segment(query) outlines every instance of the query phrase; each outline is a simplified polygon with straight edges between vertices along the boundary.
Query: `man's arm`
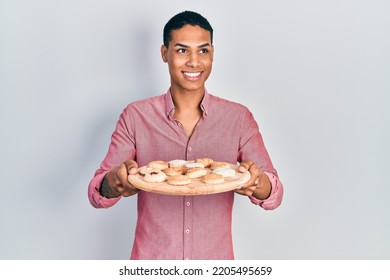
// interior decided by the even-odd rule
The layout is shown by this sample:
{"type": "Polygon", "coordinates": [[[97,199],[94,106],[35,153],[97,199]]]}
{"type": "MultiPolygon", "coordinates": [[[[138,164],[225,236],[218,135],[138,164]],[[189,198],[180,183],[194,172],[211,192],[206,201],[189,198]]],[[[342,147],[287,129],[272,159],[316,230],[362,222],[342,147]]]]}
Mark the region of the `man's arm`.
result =
{"type": "Polygon", "coordinates": [[[132,121],[130,109],[128,106],[122,113],[117,123],[111,138],[111,142],[106,156],[102,162],[100,168],[95,172],[94,176],[90,182],[88,189],[88,198],[93,207],[98,208],[105,208],[110,207],[117,203],[122,196],[129,196],[136,193],[136,189],[127,182],[127,175],[135,171],[131,168],[136,168],[139,166],[134,162],[129,160],[135,159],[135,141],[133,135],[133,130],[134,122],[132,121]]]}
{"type": "Polygon", "coordinates": [[[258,125],[248,109],[242,120],[242,127],[240,131],[241,139],[240,143],[238,161],[242,161],[241,171],[248,170],[252,174],[250,181],[241,188],[237,193],[248,196],[252,203],[258,205],[267,210],[275,209],[281,204],[284,191],[283,186],[273,165],[263,141],[258,125]]]}

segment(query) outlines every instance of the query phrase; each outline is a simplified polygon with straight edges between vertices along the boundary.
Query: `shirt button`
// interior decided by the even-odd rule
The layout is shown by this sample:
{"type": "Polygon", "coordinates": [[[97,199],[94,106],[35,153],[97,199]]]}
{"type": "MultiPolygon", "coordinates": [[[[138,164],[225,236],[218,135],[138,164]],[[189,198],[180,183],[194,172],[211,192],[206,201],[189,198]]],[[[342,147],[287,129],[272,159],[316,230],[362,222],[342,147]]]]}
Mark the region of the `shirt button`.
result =
{"type": "Polygon", "coordinates": [[[188,235],[190,231],[191,230],[187,229],[185,231],[188,235]]]}
{"type": "Polygon", "coordinates": [[[192,150],[191,146],[190,148],[189,146],[188,151],[191,152],[192,150]]]}
{"type": "Polygon", "coordinates": [[[185,260],[189,260],[188,256],[187,258],[186,256],[185,260]]]}
{"type": "Polygon", "coordinates": [[[192,204],[190,202],[186,202],[186,205],[189,206],[192,204]]]}

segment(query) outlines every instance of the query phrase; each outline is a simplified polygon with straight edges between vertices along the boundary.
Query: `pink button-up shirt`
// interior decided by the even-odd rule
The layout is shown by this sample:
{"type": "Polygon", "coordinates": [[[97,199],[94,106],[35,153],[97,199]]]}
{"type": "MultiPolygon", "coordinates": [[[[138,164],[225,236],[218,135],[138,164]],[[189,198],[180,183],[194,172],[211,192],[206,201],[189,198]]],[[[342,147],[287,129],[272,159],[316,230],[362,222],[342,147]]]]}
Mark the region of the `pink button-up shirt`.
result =
{"type": "MultiPolygon", "coordinates": [[[[283,194],[283,188],[266,150],[257,124],[249,110],[242,105],[216,97],[206,92],[201,104],[203,113],[191,136],[187,136],[183,127],[174,117],[174,104],[169,90],[166,94],[131,103],[122,112],[111,140],[108,153],[90,183],[88,193],[91,204],[95,207],[106,208],[115,204],[121,197],[109,199],[99,195],[100,185],[106,173],[114,167],[127,160],[132,159],[136,160],[139,166],[143,166],[154,160],[162,160],[167,161],[177,159],[193,160],[197,158],[206,157],[235,164],[244,160],[253,160],[269,176],[272,186],[271,196],[265,200],[259,200],[253,197],[249,198],[251,202],[265,209],[274,209],[280,205],[283,194]]],[[[138,217],[131,259],[234,259],[232,240],[232,211],[234,196],[233,191],[210,195],[190,196],[179,196],[163,195],[140,191],[138,195],[138,217]]]]}

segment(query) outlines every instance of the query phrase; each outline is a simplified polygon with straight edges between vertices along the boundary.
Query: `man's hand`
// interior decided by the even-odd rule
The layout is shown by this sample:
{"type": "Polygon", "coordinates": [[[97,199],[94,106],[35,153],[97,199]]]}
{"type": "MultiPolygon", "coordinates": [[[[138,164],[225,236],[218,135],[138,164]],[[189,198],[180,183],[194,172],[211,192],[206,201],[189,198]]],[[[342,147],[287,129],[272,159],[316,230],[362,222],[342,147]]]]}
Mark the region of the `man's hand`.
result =
{"type": "Polygon", "coordinates": [[[244,173],[247,169],[251,173],[251,177],[249,181],[239,189],[238,188],[235,192],[239,194],[249,196],[253,196],[258,199],[263,200],[269,197],[271,190],[271,184],[269,179],[267,175],[262,172],[256,164],[252,161],[244,161],[240,163],[239,171],[244,173]]]}
{"type": "Polygon", "coordinates": [[[137,173],[138,164],[132,160],[128,161],[124,162],[107,173],[103,181],[101,186],[100,193],[104,196],[108,198],[112,198],[117,197],[121,195],[125,197],[133,195],[140,190],[131,185],[128,181],[128,175],[137,173]]]}

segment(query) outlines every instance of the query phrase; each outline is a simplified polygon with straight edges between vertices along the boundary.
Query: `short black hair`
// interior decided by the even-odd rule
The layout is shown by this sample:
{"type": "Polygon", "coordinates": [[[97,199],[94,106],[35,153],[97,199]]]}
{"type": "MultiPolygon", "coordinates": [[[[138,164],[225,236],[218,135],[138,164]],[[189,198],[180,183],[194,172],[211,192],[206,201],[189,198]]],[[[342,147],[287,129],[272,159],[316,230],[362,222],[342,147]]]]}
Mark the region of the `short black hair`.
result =
{"type": "Polygon", "coordinates": [[[163,42],[167,49],[172,38],[171,34],[173,30],[177,30],[180,29],[186,25],[198,26],[210,32],[211,40],[211,44],[213,41],[213,29],[207,19],[198,13],[190,11],[184,11],[172,17],[166,24],[163,30],[163,42]]]}

